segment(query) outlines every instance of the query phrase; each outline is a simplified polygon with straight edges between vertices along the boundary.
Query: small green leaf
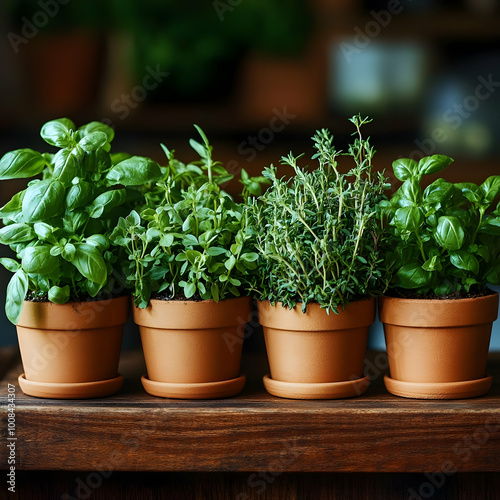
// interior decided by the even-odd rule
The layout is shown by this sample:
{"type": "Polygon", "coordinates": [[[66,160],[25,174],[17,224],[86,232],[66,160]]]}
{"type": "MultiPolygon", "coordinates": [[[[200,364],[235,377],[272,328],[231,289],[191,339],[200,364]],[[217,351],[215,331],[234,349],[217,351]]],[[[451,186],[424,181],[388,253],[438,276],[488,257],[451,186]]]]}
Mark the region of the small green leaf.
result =
{"type": "Polygon", "coordinates": [[[70,186],[73,179],[78,175],[79,167],[79,160],[72,150],[62,149],[54,156],[53,163],[54,167],[53,178],[58,180],[66,186],[70,186]]]}
{"type": "Polygon", "coordinates": [[[396,211],[393,223],[394,223],[400,232],[413,232],[417,231],[424,222],[424,218],[420,210],[416,207],[412,206],[407,206],[409,207],[400,208],[396,211]]]}
{"type": "Polygon", "coordinates": [[[211,287],[211,293],[212,297],[215,302],[219,302],[219,297],[220,297],[219,293],[219,289],[218,285],[214,283],[211,287]]]}
{"type": "Polygon", "coordinates": [[[500,175],[495,175],[486,179],[479,187],[479,189],[482,195],[484,202],[489,204],[493,202],[498,195],[500,191],[500,175]]]}
{"type": "Polygon", "coordinates": [[[107,266],[100,252],[94,247],[86,243],[78,243],[75,245],[76,249],[74,258],[72,262],[81,274],[86,278],[101,285],[105,284],[107,280],[107,266]]]}
{"type": "Polygon", "coordinates": [[[0,161],[0,180],[4,180],[22,178],[27,178],[35,176],[42,172],[46,164],[45,160],[41,154],[30,149],[19,149],[5,154],[0,161]]]}
{"type": "Polygon", "coordinates": [[[33,222],[46,220],[61,214],[64,208],[65,194],[65,189],[63,184],[56,180],[46,180],[38,182],[29,186],[27,190],[22,203],[22,212],[24,217],[27,222],[33,222]]]}
{"type": "Polygon", "coordinates": [[[58,304],[63,304],[67,303],[70,297],[70,287],[67,285],[63,287],[55,286],[51,287],[48,293],[48,299],[52,302],[58,304]]]}
{"type": "Polygon", "coordinates": [[[410,159],[399,159],[394,161],[392,165],[394,174],[398,180],[404,181],[408,180],[412,178],[416,175],[417,171],[417,161],[410,159]]]}
{"type": "Polygon", "coordinates": [[[41,137],[49,144],[57,147],[64,148],[72,147],[74,145],[74,141],[70,133],[71,130],[75,131],[75,125],[71,120],[64,118],[47,122],[41,129],[41,137]]]}
{"type": "Polygon", "coordinates": [[[35,233],[29,225],[22,223],[8,225],[0,229],[0,243],[6,245],[10,245],[18,243],[25,242],[29,241],[35,238],[35,233]]]}
{"type": "Polygon", "coordinates": [[[159,164],[150,159],[137,156],[134,156],[119,163],[111,168],[106,177],[111,184],[121,184],[125,186],[139,186],[143,184],[160,180],[162,178],[162,174],[159,164]]]}
{"type": "Polygon", "coordinates": [[[477,258],[473,255],[463,250],[459,250],[455,251],[450,251],[450,260],[453,265],[457,268],[473,272],[473,273],[478,275],[480,267],[477,258]]]}
{"type": "Polygon", "coordinates": [[[22,308],[28,289],[28,284],[29,282],[28,277],[24,271],[20,268],[12,277],[7,287],[6,298],[6,304],[5,309],[7,318],[15,325],[18,323],[22,308]]]}
{"type": "Polygon", "coordinates": [[[396,285],[408,289],[417,289],[429,284],[432,279],[432,274],[422,268],[422,266],[417,262],[413,262],[400,268],[396,275],[396,285]]]}
{"type": "Polygon", "coordinates": [[[456,217],[450,216],[441,216],[438,220],[438,225],[435,232],[435,238],[438,244],[445,249],[450,250],[459,250],[463,245],[465,237],[465,233],[461,223],[456,217]]]}
{"type": "Polygon", "coordinates": [[[427,175],[436,173],[443,170],[453,163],[453,159],[443,155],[432,155],[421,159],[418,164],[418,173],[422,175],[427,175]]]}
{"type": "Polygon", "coordinates": [[[28,247],[25,249],[22,261],[22,266],[23,270],[30,274],[34,274],[47,275],[52,273],[58,269],[59,265],[59,259],[51,254],[50,251],[51,247],[47,245],[42,246],[28,247]]]}
{"type": "MultiPolygon", "coordinates": [[[[257,253],[253,252],[249,253],[243,253],[240,258],[248,262],[253,262],[258,260],[259,256],[257,253]]],[[[366,259],[365,262],[366,264],[366,259]]]]}
{"type": "Polygon", "coordinates": [[[86,181],[78,180],[78,183],[72,185],[67,194],[66,199],[66,203],[68,210],[74,210],[82,207],[87,205],[92,199],[94,194],[93,191],[93,187],[91,183],[86,181]]]}
{"type": "Polygon", "coordinates": [[[78,144],[84,151],[89,152],[93,152],[102,147],[108,142],[108,136],[103,132],[99,131],[95,131],[88,134],[81,139],[78,144]]]}
{"type": "Polygon", "coordinates": [[[184,288],[184,291],[185,297],[189,299],[190,298],[196,293],[196,284],[191,282],[189,284],[188,282],[184,288]]]}
{"type": "Polygon", "coordinates": [[[13,259],[9,258],[0,258],[0,264],[2,264],[7,270],[11,272],[15,272],[19,270],[21,266],[18,262],[13,259]]]}
{"type": "Polygon", "coordinates": [[[223,248],[219,247],[210,247],[207,251],[206,253],[210,256],[218,256],[223,254],[227,254],[227,250],[223,248]]]}

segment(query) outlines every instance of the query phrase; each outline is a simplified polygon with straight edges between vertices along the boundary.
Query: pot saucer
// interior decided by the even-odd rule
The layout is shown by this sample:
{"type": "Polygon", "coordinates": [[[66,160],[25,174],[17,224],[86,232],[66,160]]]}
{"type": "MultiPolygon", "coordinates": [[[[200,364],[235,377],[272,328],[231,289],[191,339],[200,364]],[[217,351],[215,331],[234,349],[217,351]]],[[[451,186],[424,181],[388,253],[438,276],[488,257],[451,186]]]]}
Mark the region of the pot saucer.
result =
{"type": "Polygon", "coordinates": [[[166,398],[185,399],[213,399],[224,398],[236,395],[243,389],[246,379],[244,374],[234,379],[204,383],[172,383],[153,381],[148,378],[147,375],[142,375],[141,380],[142,384],[146,392],[154,396],[166,398]]]}
{"type": "Polygon", "coordinates": [[[492,377],[488,376],[484,378],[474,380],[442,383],[425,383],[409,382],[397,380],[385,375],[384,382],[387,390],[394,395],[402,397],[418,399],[460,399],[471,398],[483,395],[487,393],[491,387],[492,383],[492,377]]]}
{"type": "Polygon", "coordinates": [[[264,386],[270,394],[283,398],[296,399],[340,399],[358,396],[364,393],[369,386],[370,380],[368,376],[356,380],[327,383],[303,383],[285,382],[272,379],[268,374],[263,377],[264,386]]]}
{"type": "Polygon", "coordinates": [[[118,375],[117,377],[111,379],[99,381],[79,383],[56,383],[38,382],[27,380],[24,373],[17,378],[21,389],[26,395],[42,398],[59,399],[88,399],[109,396],[119,391],[123,383],[123,376],[118,375]]]}

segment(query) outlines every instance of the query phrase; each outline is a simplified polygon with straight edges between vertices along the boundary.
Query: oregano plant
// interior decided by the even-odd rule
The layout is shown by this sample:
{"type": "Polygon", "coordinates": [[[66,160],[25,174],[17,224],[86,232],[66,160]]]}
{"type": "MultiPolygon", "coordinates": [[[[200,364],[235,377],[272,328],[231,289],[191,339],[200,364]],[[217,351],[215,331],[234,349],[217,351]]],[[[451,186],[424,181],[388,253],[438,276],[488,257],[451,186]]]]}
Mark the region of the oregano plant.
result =
{"type": "MultiPolygon", "coordinates": [[[[167,300],[213,300],[217,301],[239,296],[248,288],[249,277],[255,272],[258,255],[252,250],[246,212],[243,205],[236,203],[230,195],[221,188],[221,184],[233,178],[220,163],[212,159],[212,147],[203,131],[195,125],[202,139],[202,143],[191,138],[190,145],[201,159],[186,165],[177,161],[171,151],[164,147],[169,164],[162,179],[145,196],[146,204],[140,211],[134,210],[126,218],[121,218],[111,236],[111,241],[123,248],[128,258],[123,267],[123,272],[132,289],[135,305],[145,309],[152,297],[167,300]]],[[[242,180],[245,193],[256,192],[259,179],[246,176],[242,180]]]]}
{"type": "Polygon", "coordinates": [[[115,283],[114,270],[119,259],[118,250],[110,241],[109,236],[120,216],[128,213],[134,187],[162,177],[162,173],[158,164],[149,158],[110,153],[114,132],[110,127],[98,122],[92,122],[77,129],[70,119],[64,118],[47,122],[41,129],[41,136],[50,145],[57,148],[56,152],[40,153],[30,149],[21,149],[6,153],[0,161],[0,180],[31,178],[26,188],[16,194],[0,211],[4,226],[0,231],[0,243],[10,247],[15,258],[0,258],[0,263],[14,274],[7,288],[6,314],[10,321],[16,324],[20,315],[23,302],[28,296],[32,300],[46,300],[59,304],[95,297],[101,292],[112,290],[115,283]]]}
{"type": "Polygon", "coordinates": [[[433,155],[417,161],[410,159],[399,159],[393,162],[394,175],[403,183],[389,201],[382,201],[381,206],[388,218],[389,224],[385,250],[388,268],[391,278],[390,286],[402,296],[417,296],[446,297],[452,294],[484,293],[488,283],[500,285],[500,205],[492,206],[500,191],[500,175],[491,176],[480,185],[469,183],[450,183],[441,177],[423,189],[424,176],[444,171],[454,160],[444,155],[433,155]]]}
{"type": "Polygon", "coordinates": [[[354,300],[365,299],[385,289],[383,263],[379,250],[379,242],[382,232],[377,206],[384,197],[384,191],[388,186],[383,175],[374,171],[372,163],[375,152],[368,139],[362,138],[361,127],[372,120],[357,115],[350,119],[355,128],[355,138],[346,153],[338,152],[333,143],[333,135],[325,129],[316,132],[313,139],[318,167],[311,171],[298,165],[299,156],[290,155],[282,157],[281,164],[292,168],[292,178],[286,179],[289,169],[279,168],[272,165],[264,170],[263,175],[271,181],[271,187],[258,199],[250,200],[248,208],[251,220],[255,248],[259,256],[257,277],[252,284],[253,292],[259,300],[266,300],[291,308],[300,303],[305,313],[308,304],[316,303],[328,311],[338,312],[338,308],[354,300]],[[346,174],[338,170],[338,158],[341,153],[351,157],[354,165],[346,174]]]}

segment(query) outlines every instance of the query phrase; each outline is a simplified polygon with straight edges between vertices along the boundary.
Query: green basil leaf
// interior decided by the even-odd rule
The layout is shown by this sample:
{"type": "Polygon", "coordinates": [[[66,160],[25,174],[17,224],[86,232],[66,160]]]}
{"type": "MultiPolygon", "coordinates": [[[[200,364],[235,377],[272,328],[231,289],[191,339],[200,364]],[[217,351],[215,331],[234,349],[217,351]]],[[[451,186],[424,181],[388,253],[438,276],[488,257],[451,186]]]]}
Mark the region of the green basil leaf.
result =
{"type": "Polygon", "coordinates": [[[397,159],[392,164],[394,174],[398,180],[404,181],[408,180],[414,177],[417,173],[417,161],[410,159],[397,159]]]}
{"type": "Polygon", "coordinates": [[[500,264],[496,264],[490,268],[486,276],[486,279],[490,284],[495,285],[500,285],[500,264]]]}
{"type": "Polygon", "coordinates": [[[72,185],[67,194],[66,199],[66,205],[69,210],[74,210],[81,207],[86,206],[92,199],[94,195],[94,189],[91,183],[86,181],[79,180],[77,184],[72,185]]]}
{"type": "Polygon", "coordinates": [[[484,201],[489,204],[493,202],[498,195],[500,191],[500,175],[496,175],[488,178],[478,187],[482,195],[484,201]]]}
{"type": "Polygon", "coordinates": [[[44,157],[41,154],[30,149],[19,149],[5,154],[0,161],[0,180],[4,180],[22,178],[27,178],[35,176],[42,172],[46,164],[44,157]]]}
{"type": "Polygon", "coordinates": [[[441,204],[448,200],[452,196],[454,191],[453,184],[447,182],[443,179],[440,178],[428,186],[424,191],[423,195],[425,204],[441,204]]]}
{"type": "Polygon", "coordinates": [[[218,285],[214,283],[211,287],[211,295],[213,299],[215,302],[219,302],[220,296],[219,289],[218,285]]]}
{"type": "Polygon", "coordinates": [[[396,275],[395,281],[397,286],[407,289],[417,289],[429,285],[432,279],[432,274],[422,268],[422,266],[417,262],[413,262],[400,268],[396,275]]]}
{"type": "Polygon", "coordinates": [[[100,252],[94,247],[85,243],[78,243],[75,245],[76,249],[74,258],[72,262],[81,274],[86,278],[101,285],[105,284],[107,280],[107,266],[100,252]]]}
{"type": "Polygon", "coordinates": [[[19,270],[21,266],[18,262],[13,259],[9,258],[0,258],[0,264],[2,264],[7,270],[11,272],[15,272],[19,270]]]}
{"type": "Polygon", "coordinates": [[[103,147],[108,141],[107,135],[104,133],[99,131],[95,131],[85,136],[80,140],[78,144],[84,151],[88,152],[92,152],[98,149],[103,147]]]}
{"type": "Polygon", "coordinates": [[[61,182],[66,186],[71,185],[72,180],[79,174],[79,161],[77,157],[72,151],[74,150],[62,149],[54,156],[53,163],[54,165],[53,178],[61,182]]]}
{"type": "Polygon", "coordinates": [[[73,262],[75,258],[76,253],[76,249],[75,245],[71,243],[67,243],[63,248],[61,252],[61,256],[67,261],[69,262],[73,262]]]}
{"type": "Polygon", "coordinates": [[[396,226],[400,232],[414,232],[418,230],[424,222],[424,218],[420,210],[416,207],[412,206],[407,207],[399,208],[396,212],[392,223],[396,225],[396,226]]]}
{"type": "Polygon", "coordinates": [[[28,277],[24,271],[20,268],[12,277],[7,287],[6,296],[6,304],[5,309],[7,318],[15,325],[18,323],[22,308],[28,289],[28,284],[29,282],[28,277]]]}
{"type": "Polygon", "coordinates": [[[105,134],[107,138],[107,142],[112,142],[115,134],[113,129],[107,125],[103,123],[97,121],[93,121],[83,126],[78,129],[78,133],[80,138],[86,136],[95,132],[100,132],[105,134]]]}
{"type": "Polygon", "coordinates": [[[40,223],[35,223],[33,227],[35,232],[39,239],[46,241],[50,241],[55,242],[54,231],[55,233],[56,229],[48,224],[47,223],[39,222],[40,223]]]}
{"type": "Polygon", "coordinates": [[[398,193],[403,199],[409,200],[413,203],[417,203],[420,199],[422,194],[417,178],[411,178],[413,179],[406,180],[400,188],[399,187],[398,193]]]}
{"type": "Polygon", "coordinates": [[[6,245],[10,245],[29,241],[34,239],[36,235],[30,226],[26,224],[22,223],[8,225],[0,229],[0,243],[6,245]]]}
{"type": "Polygon", "coordinates": [[[459,250],[455,251],[450,251],[450,260],[453,265],[458,268],[464,270],[471,271],[475,274],[478,274],[480,267],[477,258],[473,255],[463,250],[459,250]]]}
{"type": "Polygon", "coordinates": [[[435,232],[435,239],[442,248],[449,250],[459,250],[463,245],[465,237],[465,232],[459,219],[453,216],[441,216],[438,221],[438,225],[435,232]]]}
{"type": "Polygon", "coordinates": [[[70,297],[70,289],[69,285],[63,286],[65,287],[53,286],[48,290],[48,299],[52,302],[58,304],[64,304],[68,302],[70,297]]]}
{"type": "Polygon", "coordinates": [[[75,125],[71,120],[64,118],[47,122],[42,128],[41,132],[41,136],[48,144],[62,148],[72,148],[74,144],[74,140],[71,136],[70,131],[75,130],[75,125]]]}
{"type": "Polygon", "coordinates": [[[22,204],[22,212],[24,217],[27,222],[33,222],[41,220],[46,220],[59,215],[63,212],[65,197],[65,190],[64,186],[61,182],[53,180],[46,180],[35,183],[29,186],[24,197],[22,204]]]}
{"type": "Polygon", "coordinates": [[[136,186],[160,180],[162,177],[162,173],[159,164],[150,159],[137,156],[134,156],[117,164],[111,168],[106,177],[110,184],[121,184],[125,186],[136,186]]]}
{"type": "Polygon", "coordinates": [[[127,191],[124,189],[118,189],[114,190],[105,192],[100,195],[92,202],[92,206],[99,210],[90,211],[91,217],[96,218],[101,216],[103,212],[111,209],[122,204],[126,200],[127,196],[127,191]]]}
{"type": "Polygon", "coordinates": [[[421,159],[418,164],[418,174],[424,175],[433,174],[443,170],[449,166],[454,160],[444,155],[432,155],[421,159]]]}
{"type": "Polygon", "coordinates": [[[45,246],[29,247],[26,248],[22,259],[22,266],[25,271],[30,274],[39,274],[43,275],[50,274],[57,270],[59,266],[59,259],[50,253],[51,246],[43,245],[45,246]]]}
{"type": "Polygon", "coordinates": [[[9,219],[13,218],[19,215],[22,211],[22,202],[26,192],[26,190],[23,190],[14,195],[10,201],[3,206],[0,210],[0,218],[4,218],[9,219]]]}
{"type": "Polygon", "coordinates": [[[423,264],[422,268],[426,271],[432,272],[433,271],[441,271],[442,269],[442,265],[440,257],[436,255],[435,255],[429,259],[423,264]]]}

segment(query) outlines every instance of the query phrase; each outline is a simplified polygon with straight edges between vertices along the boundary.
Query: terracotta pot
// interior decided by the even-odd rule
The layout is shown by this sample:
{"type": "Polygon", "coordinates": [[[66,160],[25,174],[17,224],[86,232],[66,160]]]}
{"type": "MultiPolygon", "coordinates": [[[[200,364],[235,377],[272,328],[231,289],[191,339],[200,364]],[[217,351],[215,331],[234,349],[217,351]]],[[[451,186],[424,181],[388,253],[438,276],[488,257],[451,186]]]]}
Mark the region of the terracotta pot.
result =
{"type": "Polygon", "coordinates": [[[212,300],[202,301],[174,301],[152,300],[146,309],[133,308],[135,322],[139,325],[148,374],[142,381],[148,392],[167,397],[200,398],[205,393],[207,398],[213,397],[222,397],[219,392],[217,396],[208,386],[200,388],[200,384],[212,384],[232,380],[238,380],[237,386],[242,389],[244,381],[239,375],[242,348],[246,323],[251,319],[251,302],[249,297],[243,297],[216,302],[212,300]],[[145,380],[162,383],[165,390],[162,394],[156,394],[159,384],[150,384],[146,388],[145,380]]]}
{"type": "MultiPolygon", "coordinates": [[[[92,393],[92,383],[114,380],[112,386],[116,389],[118,382],[118,366],[123,328],[127,320],[130,299],[126,296],[108,300],[59,305],[49,302],[25,302],[17,327],[19,343],[25,373],[21,377],[21,385],[30,385],[27,389],[31,396],[32,386],[43,390],[43,397],[65,397],[65,384],[86,384],[92,393]],[[62,386],[51,395],[50,386],[62,386]]],[[[94,397],[94,395],[86,396],[85,387],[79,386],[80,392],[78,397],[94,397]]],[[[100,384],[100,395],[104,384],[100,384]]]]}
{"type": "MultiPolygon", "coordinates": [[[[363,367],[369,328],[375,317],[375,301],[371,299],[351,303],[337,314],[332,313],[328,314],[316,304],[308,305],[306,314],[302,313],[300,303],[293,309],[283,308],[280,302],[273,306],[267,301],[258,303],[259,320],[264,328],[266,346],[270,367],[270,377],[273,381],[292,384],[327,384],[326,391],[330,390],[329,394],[319,391],[315,397],[336,397],[335,384],[348,381],[365,380],[364,389],[367,385],[367,380],[363,379],[363,367]]],[[[293,386],[289,386],[290,390],[288,397],[296,397],[293,386]]]]}
{"type": "Polygon", "coordinates": [[[483,297],[470,299],[448,300],[427,300],[384,297],[380,299],[380,318],[384,324],[384,328],[390,367],[390,377],[386,377],[386,384],[392,385],[387,389],[393,393],[406,391],[406,394],[397,394],[409,397],[444,398],[469,397],[474,391],[474,386],[461,384],[453,388],[453,383],[472,381],[483,381],[475,383],[477,387],[481,386],[480,394],[489,389],[486,373],[486,368],[492,325],[498,314],[498,293],[483,297]],[[399,382],[397,392],[390,389],[399,382]],[[410,386],[419,383],[420,387],[410,386]],[[438,384],[448,384],[446,387],[438,384]]]}

